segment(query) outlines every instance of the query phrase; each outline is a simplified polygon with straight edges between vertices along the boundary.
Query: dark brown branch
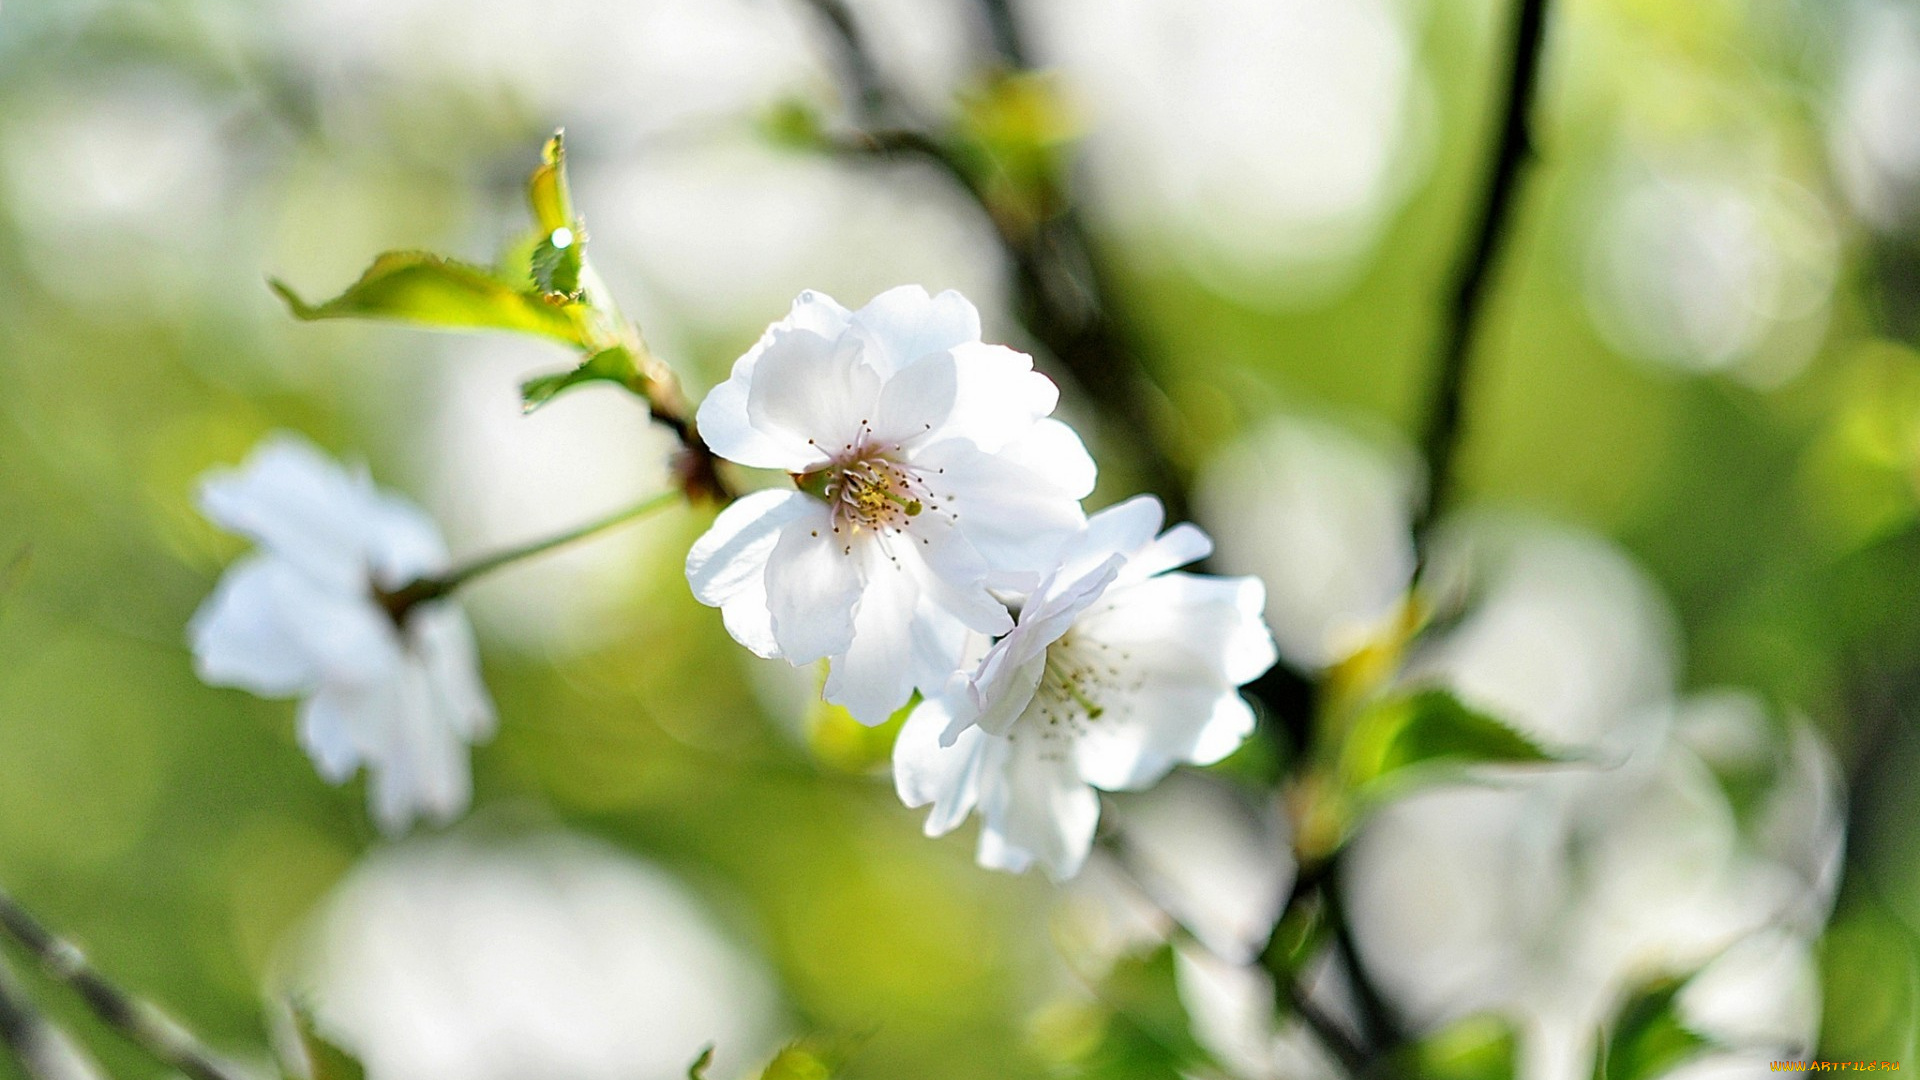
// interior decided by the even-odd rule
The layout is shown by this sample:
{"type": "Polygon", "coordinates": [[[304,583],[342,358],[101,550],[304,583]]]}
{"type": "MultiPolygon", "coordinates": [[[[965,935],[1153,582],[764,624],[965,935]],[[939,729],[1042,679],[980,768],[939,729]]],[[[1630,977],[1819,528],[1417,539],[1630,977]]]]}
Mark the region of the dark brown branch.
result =
{"type": "Polygon", "coordinates": [[[1515,20],[1500,123],[1469,240],[1456,271],[1454,289],[1439,340],[1438,359],[1421,446],[1429,477],[1427,497],[1415,522],[1415,534],[1423,549],[1433,523],[1448,506],[1457,485],[1457,458],[1463,431],[1464,399],[1468,389],[1472,354],[1492,275],[1510,233],[1521,172],[1535,151],[1529,129],[1544,41],[1548,0],[1521,0],[1515,20]]]}
{"type": "Polygon", "coordinates": [[[48,975],[71,988],[98,1018],[162,1063],[195,1080],[252,1080],[220,1059],[184,1028],[154,1007],[123,990],[90,965],[81,949],[51,932],[7,894],[0,891],[0,931],[34,955],[48,975]]]}
{"type": "Polygon", "coordinates": [[[101,1080],[105,1073],[72,1040],[37,1009],[17,980],[10,965],[0,959],[0,1039],[29,1080],[101,1080]]]}
{"type": "Polygon", "coordinates": [[[884,124],[891,118],[887,115],[897,104],[896,97],[881,73],[857,21],[843,0],[804,0],[827,24],[836,48],[836,59],[853,94],[852,107],[864,125],[884,124]]]}

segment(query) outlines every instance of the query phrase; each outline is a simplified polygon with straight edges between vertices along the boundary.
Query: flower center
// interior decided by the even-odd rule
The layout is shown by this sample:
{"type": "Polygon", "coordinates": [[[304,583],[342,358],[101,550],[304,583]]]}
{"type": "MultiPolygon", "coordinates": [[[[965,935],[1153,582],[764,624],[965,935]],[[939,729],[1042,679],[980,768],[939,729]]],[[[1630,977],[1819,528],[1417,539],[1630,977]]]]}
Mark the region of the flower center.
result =
{"type": "Polygon", "coordinates": [[[945,513],[952,518],[945,499],[929,485],[936,474],[899,460],[897,453],[870,446],[849,446],[841,458],[815,471],[794,476],[797,487],[827,503],[833,518],[833,530],[850,549],[851,541],[865,532],[878,536],[906,532],[913,521],[928,513],[945,513]]]}
{"type": "Polygon", "coordinates": [[[1044,738],[1074,738],[1108,714],[1110,709],[1124,706],[1127,691],[1138,688],[1139,680],[1129,681],[1124,672],[1130,657],[1127,652],[1070,631],[1048,647],[1041,682],[1023,720],[1038,725],[1044,738]]]}

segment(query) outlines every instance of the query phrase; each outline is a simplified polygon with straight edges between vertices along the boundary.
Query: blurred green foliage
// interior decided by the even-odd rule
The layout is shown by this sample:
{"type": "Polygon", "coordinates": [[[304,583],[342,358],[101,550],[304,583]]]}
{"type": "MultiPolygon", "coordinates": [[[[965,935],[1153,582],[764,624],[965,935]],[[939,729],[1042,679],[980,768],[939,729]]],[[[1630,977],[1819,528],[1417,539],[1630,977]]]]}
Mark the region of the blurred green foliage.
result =
{"type": "MultiPolygon", "coordinates": [[[[194,477],[276,427],[295,427],[407,488],[406,435],[422,423],[423,351],[460,349],[402,329],[296,325],[262,282],[269,273],[332,287],[381,249],[483,250],[521,228],[515,185],[557,117],[461,91],[381,101],[383,115],[342,134],[256,26],[270,6],[230,0],[8,0],[0,12],[0,557],[0,874],[22,900],[87,944],[100,965],[169,1005],[222,1047],[265,1047],[260,993],[285,934],[374,841],[359,789],[324,785],[292,739],[292,706],[205,687],[194,678],[182,627],[241,544],[203,522],[189,501],[194,477]],[[11,118],[101,88],[154,77],[206,104],[241,176],[192,244],[175,248],[128,234],[46,249],[33,195],[39,148],[11,118]]],[[[1809,369],[1777,390],[1653,369],[1621,356],[1595,331],[1579,289],[1587,201],[1622,130],[1681,142],[1760,122],[1809,185],[1821,186],[1819,110],[1830,16],[1807,3],[1570,1],[1557,31],[1544,144],[1488,325],[1469,408],[1468,489],[1473,498],[1586,524],[1623,540],[1671,595],[1684,625],[1689,685],[1748,684],[1819,725],[1855,778],[1849,880],[1824,951],[1827,1057],[1899,1059],[1913,1048],[1920,877],[1920,744],[1912,695],[1920,684],[1920,352],[1891,337],[1886,309],[1920,303],[1875,276],[1876,239],[1851,229],[1832,323],[1809,369]]],[[[967,838],[932,843],[872,772],[886,737],[827,716],[797,739],[751,687],[750,660],[685,592],[678,557],[664,558],[628,602],[645,617],[586,651],[554,658],[488,648],[485,671],[504,720],[498,738],[476,752],[477,806],[595,833],[681,872],[739,936],[770,957],[803,1030],[874,1032],[844,1067],[846,1077],[977,1078],[1170,1075],[1191,1049],[1163,1031],[1164,988],[1126,1006],[1032,1013],[1049,998],[1044,883],[976,871],[967,838]]],[[[1227,295],[1177,255],[1187,239],[1172,229],[1110,234],[1125,297],[1162,357],[1158,375],[1200,458],[1280,409],[1307,409],[1410,428],[1421,407],[1428,339],[1479,157],[1495,5],[1433,3],[1419,26],[1437,128],[1432,176],[1393,219],[1351,289],[1310,308],[1227,295]]],[[[1071,124],[1052,83],[992,82],[967,101],[965,121],[1016,191],[1053,180],[1071,124]]],[[[485,272],[411,261],[360,285],[356,305],[417,305],[418,275],[470,285],[466,307],[437,296],[429,322],[529,324],[574,341],[572,326],[485,272]]],[[[693,386],[709,385],[780,311],[740,310],[731,326],[690,329],[677,361],[693,386]]],[[[120,1076],[148,1068],[52,988],[44,996],[120,1076]]],[[[1121,972],[1139,982],[1169,977],[1164,952],[1121,972]]],[[[564,260],[543,264],[541,290],[573,292],[564,260]]],[[[1501,1075],[1461,1046],[1451,1076],[1501,1075]]],[[[527,371],[568,361],[559,350],[526,344],[527,371]]],[[[812,110],[781,112],[780,131],[816,132],[812,110]]],[[[1102,495],[1131,491],[1131,477],[1103,474],[1102,495]]],[[[1607,1077],[1647,1076],[1609,1058],[1607,1077]]]]}

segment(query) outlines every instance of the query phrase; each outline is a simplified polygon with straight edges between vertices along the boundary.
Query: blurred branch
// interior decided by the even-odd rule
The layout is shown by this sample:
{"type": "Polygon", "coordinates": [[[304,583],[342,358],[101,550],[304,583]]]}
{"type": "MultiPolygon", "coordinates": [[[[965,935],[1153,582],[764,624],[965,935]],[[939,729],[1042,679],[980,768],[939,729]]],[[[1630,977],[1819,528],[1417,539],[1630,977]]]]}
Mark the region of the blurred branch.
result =
{"type": "MultiPolygon", "coordinates": [[[[1127,436],[1148,487],[1164,501],[1171,521],[1189,517],[1189,478],[1169,425],[1162,418],[1171,410],[1143,360],[1144,347],[1132,323],[1117,314],[1111,280],[1082,220],[1056,179],[1037,201],[1060,209],[1039,221],[1009,212],[990,198],[986,182],[946,140],[914,116],[898,89],[884,79],[856,22],[840,0],[805,0],[827,23],[855,101],[854,120],[863,130],[831,145],[845,155],[872,158],[919,158],[952,179],[988,218],[1014,273],[1017,317],[1086,395],[1127,436]]],[[[1007,59],[1027,55],[1010,12],[1002,10],[1002,17],[992,20],[997,46],[1007,59]]]]}
{"type": "MultiPolygon", "coordinates": [[[[1263,952],[1259,960],[1273,979],[1277,1004],[1281,1003],[1309,1029],[1323,1046],[1354,1078],[1366,1075],[1373,1063],[1372,1056],[1345,1027],[1313,1001],[1285,965],[1272,963],[1268,954],[1263,952]]],[[[1100,843],[1112,858],[1114,864],[1148,902],[1158,909],[1182,933],[1198,942],[1198,937],[1174,913],[1170,904],[1164,899],[1153,874],[1138,862],[1123,835],[1112,830],[1100,834],[1100,843]]]]}
{"type": "Polygon", "coordinates": [[[1470,240],[1457,267],[1454,289],[1440,338],[1439,358],[1420,446],[1430,474],[1427,498],[1415,521],[1415,533],[1423,552],[1432,524],[1447,507],[1457,484],[1457,462],[1472,351],[1493,270],[1510,233],[1521,169],[1533,157],[1534,147],[1528,127],[1538,85],[1548,0],[1519,0],[1500,122],[1470,240]]]}
{"type": "Polygon", "coordinates": [[[896,106],[897,97],[882,75],[857,21],[843,0],[803,0],[827,23],[836,46],[836,58],[853,93],[855,111],[864,126],[886,122],[888,110],[896,106]]]}
{"type": "Polygon", "coordinates": [[[1009,0],[975,0],[986,24],[995,49],[1004,63],[1013,68],[1022,69],[1031,67],[1030,51],[1009,0]]]}
{"type": "Polygon", "coordinates": [[[80,947],[53,934],[6,893],[0,891],[0,930],[35,956],[49,976],[71,987],[98,1018],[166,1065],[194,1080],[253,1080],[221,1060],[186,1029],[152,1005],[124,991],[91,966],[80,947]]]}
{"type": "Polygon", "coordinates": [[[82,1052],[72,1038],[37,1011],[9,965],[0,959],[0,1040],[11,1053],[28,1080],[102,1080],[105,1074],[98,1065],[82,1052]]]}

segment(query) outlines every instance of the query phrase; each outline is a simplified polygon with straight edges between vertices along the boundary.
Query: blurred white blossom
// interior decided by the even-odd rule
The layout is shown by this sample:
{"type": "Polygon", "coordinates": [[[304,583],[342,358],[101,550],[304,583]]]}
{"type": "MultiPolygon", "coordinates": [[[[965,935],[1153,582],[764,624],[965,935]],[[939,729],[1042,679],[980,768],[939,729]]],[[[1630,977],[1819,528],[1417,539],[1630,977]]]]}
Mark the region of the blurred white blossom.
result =
{"type": "Polygon", "coordinates": [[[417,816],[444,822],[464,811],[472,794],[467,745],[492,733],[493,708],[479,676],[476,648],[466,616],[451,599],[415,604],[400,627],[375,595],[447,569],[448,555],[433,522],[406,500],[376,488],[364,470],[348,471],[297,436],[279,434],[265,440],[239,469],[216,469],[202,481],[198,498],[203,513],[219,526],[255,541],[260,549],[231,566],[189,625],[197,672],[209,684],[238,687],[266,697],[300,697],[298,738],[326,780],[341,784],[363,765],[369,770],[369,808],[384,831],[400,831],[417,816]]]}
{"type": "Polygon", "coordinates": [[[1784,738],[1766,725],[1764,710],[1748,696],[1723,692],[1674,701],[1671,620],[1656,592],[1621,554],[1572,534],[1519,530],[1483,546],[1474,609],[1415,665],[1416,678],[1444,681],[1464,697],[1538,738],[1596,749],[1596,766],[1512,776],[1495,786],[1442,788],[1414,794],[1379,811],[1355,842],[1346,867],[1355,933],[1373,976],[1424,1030],[1488,1009],[1519,1020],[1526,1080],[1569,1080],[1590,1075],[1594,1033],[1628,987],[1646,978],[1706,969],[1682,997],[1683,1011],[1725,1031],[1733,1046],[1779,1059],[1806,1053],[1819,1015],[1817,987],[1803,972],[1831,902],[1841,831],[1833,764],[1817,737],[1802,729],[1784,738]],[[1713,764],[1744,754],[1769,768],[1772,793],[1757,821],[1741,823],[1713,764]]]}
{"type": "Polygon", "coordinates": [[[914,710],[895,745],[896,786],[907,806],[934,804],[925,829],[932,836],[953,830],[976,808],[983,818],[977,858],[986,866],[1018,872],[1039,861],[1057,881],[1074,876],[1087,857],[1100,810],[1096,790],[1139,790],[1159,781],[1177,763],[1212,764],[1233,751],[1253,729],[1254,716],[1236,689],[1271,667],[1277,654],[1260,614],[1265,595],[1257,578],[1228,579],[1169,572],[1208,555],[1212,545],[1198,529],[1184,524],[1157,536],[1163,515],[1157,500],[1145,495],[1098,513],[1062,554],[1060,565],[1021,603],[1019,624],[986,651],[973,674],[914,710]]]}
{"type": "Polygon", "coordinates": [[[603,1080],[682,1076],[705,1044],[716,1046],[715,1076],[733,1076],[770,1047],[779,1023],[779,999],[764,965],[730,941],[687,888],[661,869],[606,846],[562,834],[534,835],[504,842],[465,837],[410,841],[372,855],[336,887],[288,958],[293,989],[312,999],[321,1029],[364,1059],[372,1080],[520,1080],[531,1075],[603,1080]]]}
{"type": "MultiPolygon", "coordinates": [[[[1805,725],[1773,726],[1753,695],[1725,690],[1678,698],[1676,623],[1659,590],[1619,549],[1591,535],[1483,515],[1450,522],[1439,536],[1426,588],[1436,603],[1461,610],[1411,648],[1399,680],[1439,686],[1547,745],[1586,749],[1593,766],[1504,775],[1495,783],[1427,788],[1378,809],[1349,848],[1343,870],[1351,920],[1371,977],[1423,1032],[1489,1009],[1519,1022],[1523,1080],[1578,1080],[1590,1075],[1594,1032],[1635,980],[1703,969],[1680,1001],[1687,1021],[1738,1049],[1691,1066],[1706,1073],[1807,1053],[1820,1010],[1810,951],[1827,919],[1839,873],[1844,818],[1838,774],[1824,742],[1805,725]],[[1764,798],[1744,817],[1735,813],[1719,775],[1743,772],[1764,778],[1764,798]]],[[[1222,535],[1222,563],[1267,578],[1271,621],[1291,663],[1315,671],[1364,643],[1410,584],[1412,475],[1406,456],[1317,422],[1284,420],[1230,451],[1203,476],[1201,507],[1222,535]]],[[[1196,954],[1183,957],[1182,983],[1199,1032],[1224,1047],[1249,1076],[1314,1074],[1316,1066],[1261,1008],[1273,990],[1264,972],[1196,954]]]]}
{"type": "Polygon", "coordinates": [[[1005,634],[1013,621],[988,588],[1031,588],[1084,520],[1078,501],[1093,488],[1095,468],[1077,434],[1049,417],[1058,392],[1023,353],[981,342],[978,312],[960,294],[902,286],[851,313],[821,293],[805,292],[699,407],[698,429],[717,454],[740,464],[789,472],[801,490],[757,492],[730,505],[687,556],[687,576],[698,599],[721,609],[729,632],[755,653],[800,664],[831,658],[825,696],[867,724],[879,724],[915,691],[937,692],[960,666],[969,632],[1005,634]]]}
{"type": "Polygon", "coordinates": [[[1588,307],[1607,342],[1633,358],[1695,372],[1724,372],[1763,387],[1780,384],[1801,371],[1823,340],[1839,266],[1839,244],[1831,214],[1818,199],[1768,160],[1772,155],[1762,147],[1681,163],[1665,162],[1619,167],[1595,211],[1586,275],[1588,307]]]}
{"type": "Polygon", "coordinates": [[[1416,463],[1409,449],[1369,441],[1329,421],[1287,416],[1235,444],[1205,470],[1196,492],[1200,515],[1219,539],[1219,565],[1231,572],[1257,574],[1267,586],[1267,618],[1285,659],[1300,670],[1316,671],[1342,659],[1363,643],[1397,610],[1412,579],[1415,558],[1410,526],[1419,484],[1416,463]]]}
{"type": "Polygon", "coordinates": [[[1881,0],[1869,0],[1851,5],[1829,132],[1830,152],[1839,184],[1858,214],[1886,231],[1910,224],[1915,210],[1920,207],[1920,19],[1909,5],[1881,0]]]}
{"type": "Polygon", "coordinates": [[[1174,247],[1210,285],[1255,299],[1314,299],[1347,284],[1374,248],[1390,217],[1426,176],[1433,115],[1426,76],[1416,54],[1412,23],[1422,5],[1394,0],[1069,0],[1028,7],[1048,62],[1059,63],[1092,116],[1087,152],[1095,201],[1138,233],[1181,232],[1184,240],[1174,247]]]}

